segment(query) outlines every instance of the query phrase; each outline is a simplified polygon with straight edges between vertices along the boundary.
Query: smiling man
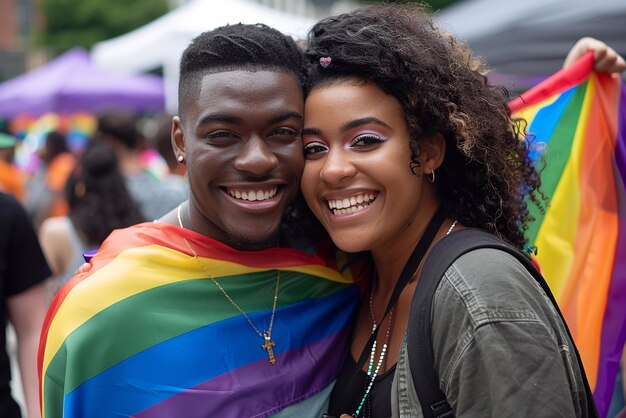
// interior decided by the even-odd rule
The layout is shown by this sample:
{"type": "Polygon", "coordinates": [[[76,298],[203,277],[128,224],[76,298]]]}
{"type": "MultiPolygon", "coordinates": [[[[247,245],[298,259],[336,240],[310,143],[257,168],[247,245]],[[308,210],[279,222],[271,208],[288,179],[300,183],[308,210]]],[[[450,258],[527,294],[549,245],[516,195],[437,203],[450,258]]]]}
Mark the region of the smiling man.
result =
{"type": "Polygon", "coordinates": [[[199,81],[185,81],[198,87],[183,96],[180,115],[173,120],[173,134],[175,154],[187,164],[191,194],[188,204],[183,207],[182,218],[189,228],[239,249],[257,249],[275,245],[282,214],[297,195],[304,162],[301,138],[303,118],[303,99],[300,85],[293,73],[282,70],[265,69],[261,68],[256,71],[236,70],[206,75],[199,81]]]}
{"type": "Polygon", "coordinates": [[[297,195],[303,165],[302,138],[303,102],[300,51],[291,39],[264,25],[233,25],[202,34],[194,40],[182,56],[179,92],[179,115],[172,120],[172,142],[178,162],[187,166],[191,198],[156,223],[142,224],[112,233],[94,258],[89,273],[76,276],[60,291],[49,310],[43,332],[39,358],[43,417],[100,417],[123,416],[150,417],[319,417],[326,408],[327,399],[345,353],[351,315],[359,295],[350,271],[320,251],[309,253],[278,246],[282,220],[297,195]]]}

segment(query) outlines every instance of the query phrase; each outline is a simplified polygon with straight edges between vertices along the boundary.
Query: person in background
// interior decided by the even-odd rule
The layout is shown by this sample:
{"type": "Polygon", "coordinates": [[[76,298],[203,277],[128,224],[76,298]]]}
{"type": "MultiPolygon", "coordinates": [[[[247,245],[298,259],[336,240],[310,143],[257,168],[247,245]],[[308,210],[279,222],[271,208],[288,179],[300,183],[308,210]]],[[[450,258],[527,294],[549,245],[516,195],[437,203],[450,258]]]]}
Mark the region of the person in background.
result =
{"type": "Polygon", "coordinates": [[[54,280],[51,281],[51,297],[63,285],[67,282],[77,268],[84,262],[83,253],[97,249],[108,235],[115,229],[124,228],[142,221],[143,217],[136,203],[130,195],[123,177],[114,151],[104,143],[91,141],[88,145],[75,168],[69,177],[64,189],[65,197],[69,206],[69,213],[65,216],[48,218],[41,224],[39,237],[42,248],[54,275],[54,280]]]}
{"type": "Polygon", "coordinates": [[[12,397],[10,385],[11,376],[10,363],[6,347],[6,320],[14,327],[17,338],[17,356],[25,398],[27,418],[36,418],[40,416],[37,382],[36,358],[40,332],[46,308],[46,279],[52,276],[27,213],[14,196],[0,192],[0,322],[2,328],[0,334],[0,418],[18,418],[22,416],[18,405],[12,397]]]}
{"type": "Polygon", "coordinates": [[[129,113],[117,111],[109,111],[98,116],[98,124],[94,139],[103,142],[112,147],[116,154],[120,164],[121,171],[126,179],[127,186],[131,195],[138,203],[145,220],[152,221],[159,218],[174,208],[184,200],[186,196],[182,190],[174,188],[150,175],[140,157],[142,137],[136,126],[137,121],[135,116],[129,113]]]}
{"type": "Polygon", "coordinates": [[[14,163],[16,140],[14,137],[8,134],[0,132],[0,191],[14,195],[19,201],[24,201],[25,197],[25,181],[24,174],[14,163]]]}
{"type": "Polygon", "coordinates": [[[58,131],[52,131],[47,134],[43,145],[39,150],[39,155],[42,165],[28,183],[26,206],[37,229],[47,217],[67,215],[68,207],[63,194],[63,189],[69,175],[76,163],[76,158],[69,150],[66,137],[58,131]]]}

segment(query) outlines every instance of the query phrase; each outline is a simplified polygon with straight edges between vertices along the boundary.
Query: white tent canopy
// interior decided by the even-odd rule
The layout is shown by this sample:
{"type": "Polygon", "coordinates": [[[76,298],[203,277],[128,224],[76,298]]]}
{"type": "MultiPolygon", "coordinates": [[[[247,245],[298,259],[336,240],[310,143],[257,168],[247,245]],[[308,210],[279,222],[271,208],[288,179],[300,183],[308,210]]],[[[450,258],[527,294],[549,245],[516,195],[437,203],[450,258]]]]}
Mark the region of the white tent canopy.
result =
{"type": "MultiPolygon", "coordinates": [[[[533,76],[548,76],[559,69],[565,56],[576,40],[584,36],[593,36],[606,42],[620,53],[626,56],[626,0],[465,0],[443,10],[436,15],[436,20],[460,38],[467,41],[475,53],[485,58],[491,67],[501,74],[533,76]]],[[[139,29],[114,39],[96,44],[92,51],[93,62],[106,69],[115,70],[134,74],[162,68],[165,82],[166,109],[175,113],[177,104],[178,65],[183,50],[196,35],[219,26],[236,23],[265,23],[297,38],[304,38],[308,30],[315,22],[311,19],[286,13],[246,0],[191,0],[164,16],[139,29]]],[[[528,79],[533,84],[536,79],[528,79]]]]}
{"type": "Polygon", "coordinates": [[[561,68],[565,55],[578,39],[585,36],[591,36],[602,40],[622,54],[626,54],[626,0],[539,0],[509,1],[497,0],[468,0],[454,4],[435,15],[440,24],[461,39],[466,40],[473,51],[486,59],[490,66],[500,73],[534,75],[549,75],[561,68]]]}
{"type": "Polygon", "coordinates": [[[308,30],[315,22],[315,20],[282,12],[259,4],[244,0],[217,1],[213,0],[191,0],[158,19],[138,29],[113,39],[97,43],[92,50],[92,61],[102,68],[134,74],[162,68],[165,82],[166,107],[169,112],[176,112],[177,103],[178,65],[183,51],[194,37],[205,31],[228,24],[243,23],[265,23],[297,39],[305,37],[308,30]]]}

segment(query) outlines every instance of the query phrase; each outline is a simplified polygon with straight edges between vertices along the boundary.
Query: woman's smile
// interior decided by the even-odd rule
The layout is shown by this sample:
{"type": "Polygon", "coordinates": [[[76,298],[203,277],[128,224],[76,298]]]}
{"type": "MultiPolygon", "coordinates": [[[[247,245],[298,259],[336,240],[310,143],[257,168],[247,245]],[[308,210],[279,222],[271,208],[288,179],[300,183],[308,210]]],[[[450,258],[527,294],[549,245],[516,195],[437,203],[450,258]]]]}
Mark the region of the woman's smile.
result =
{"type": "Polygon", "coordinates": [[[303,193],[313,212],[320,220],[338,246],[344,250],[351,252],[371,250],[382,247],[392,248],[391,244],[408,238],[404,232],[407,224],[420,224],[413,219],[420,214],[419,207],[424,181],[423,177],[413,175],[410,168],[409,134],[401,104],[392,96],[385,93],[375,84],[347,80],[337,84],[315,88],[308,97],[305,104],[305,127],[303,131],[303,140],[306,162],[301,184],[303,193]]]}

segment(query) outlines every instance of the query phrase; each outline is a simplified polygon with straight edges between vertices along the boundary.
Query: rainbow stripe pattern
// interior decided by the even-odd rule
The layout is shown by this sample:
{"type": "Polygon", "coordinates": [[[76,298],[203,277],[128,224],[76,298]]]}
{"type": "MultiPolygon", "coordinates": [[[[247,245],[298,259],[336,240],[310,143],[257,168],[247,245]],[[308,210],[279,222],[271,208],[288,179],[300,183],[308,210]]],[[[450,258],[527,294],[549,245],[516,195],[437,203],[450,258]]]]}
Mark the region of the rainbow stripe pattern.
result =
{"type": "Polygon", "coordinates": [[[535,136],[532,155],[540,167],[545,166],[541,173],[542,189],[549,201],[546,212],[533,211],[536,220],[528,232],[529,241],[536,246],[539,264],[559,303],[578,347],[601,416],[605,416],[609,406],[621,353],[626,337],[626,92],[621,80],[608,74],[592,73],[593,53],[589,53],[572,66],[561,71],[510,103],[514,116],[526,119],[528,132],[535,136]]]}
{"type": "Polygon", "coordinates": [[[91,272],[72,278],[53,300],[44,323],[38,360],[43,417],[47,418],[98,417],[262,417],[319,416],[324,412],[331,388],[347,350],[351,319],[359,296],[359,287],[351,270],[338,268],[347,261],[328,262],[328,258],[283,248],[240,252],[197,233],[170,225],[146,223],[113,232],[93,259],[91,272]],[[269,327],[277,275],[280,270],[280,285],[272,335],[276,364],[270,364],[267,352],[260,348],[264,341],[209,277],[215,278],[261,332],[269,327]]]}

